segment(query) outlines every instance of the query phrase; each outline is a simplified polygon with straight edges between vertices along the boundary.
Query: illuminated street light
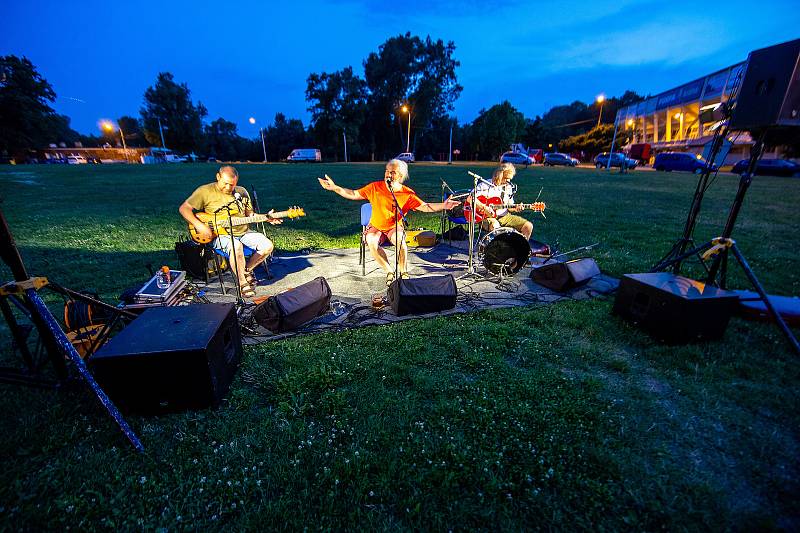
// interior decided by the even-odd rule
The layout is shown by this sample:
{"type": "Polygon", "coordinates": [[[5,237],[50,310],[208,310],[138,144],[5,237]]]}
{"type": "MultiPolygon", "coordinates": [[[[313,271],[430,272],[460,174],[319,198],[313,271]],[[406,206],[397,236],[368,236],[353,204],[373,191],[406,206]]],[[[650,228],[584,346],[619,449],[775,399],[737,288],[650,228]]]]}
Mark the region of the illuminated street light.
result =
{"type": "Polygon", "coordinates": [[[601,94],[596,97],[596,102],[600,104],[600,108],[597,125],[599,127],[601,123],[603,105],[605,100],[605,95],[601,94]]]}
{"type": "MultiPolygon", "coordinates": [[[[101,125],[102,129],[109,133],[109,134],[114,132],[115,128],[114,124],[108,120],[102,120],[101,125]]],[[[118,124],[116,129],[119,130],[124,151],[127,162],[129,160],[128,153],[125,140],[123,131],[118,124]]]]}
{"type": "Polygon", "coordinates": [[[408,114],[408,123],[407,144],[407,148],[406,153],[410,152],[410,128],[411,116],[411,112],[410,108],[406,105],[403,105],[401,109],[403,112],[408,114]]]}

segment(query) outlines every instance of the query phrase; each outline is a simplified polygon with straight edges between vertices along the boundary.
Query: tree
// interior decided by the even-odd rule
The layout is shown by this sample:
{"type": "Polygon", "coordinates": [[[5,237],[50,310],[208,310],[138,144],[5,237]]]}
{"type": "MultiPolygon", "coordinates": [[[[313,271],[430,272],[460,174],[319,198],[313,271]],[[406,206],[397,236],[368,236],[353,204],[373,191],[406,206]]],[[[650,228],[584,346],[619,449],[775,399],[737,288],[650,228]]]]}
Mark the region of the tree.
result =
{"type": "Polygon", "coordinates": [[[125,137],[126,145],[129,147],[142,147],[146,146],[146,140],[139,120],[133,117],[125,115],[118,118],[117,122],[125,137]]]}
{"type": "Polygon", "coordinates": [[[273,124],[268,127],[265,132],[265,138],[268,160],[275,161],[285,159],[292,149],[303,147],[307,142],[307,137],[305,129],[302,123],[299,119],[288,119],[281,113],[277,113],[273,124]]]}
{"type": "Polygon", "coordinates": [[[0,153],[6,153],[10,155],[24,155],[26,150],[45,146],[50,142],[67,141],[58,135],[70,132],[74,133],[69,127],[69,119],[60,115],[56,115],[50,105],[55,99],[56,95],[52,87],[38,72],[33,64],[26,57],[8,56],[0,56],[0,126],[0,153]]]}
{"type": "Polygon", "coordinates": [[[570,137],[560,142],[558,146],[561,151],[572,153],[583,152],[586,158],[591,157],[601,152],[607,152],[611,150],[612,140],[615,145],[615,152],[620,151],[621,147],[629,143],[632,135],[631,131],[623,127],[617,128],[617,135],[615,141],[614,138],[614,124],[601,124],[600,126],[596,126],[589,131],[585,133],[570,137]]]}
{"type": "Polygon", "coordinates": [[[223,118],[219,118],[206,126],[205,131],[206,141],[205,150],[209,156],[213,156],[220,160],[229,161],[241,159],[243,154],[239,155],[243,145],[242,139],[237,132],[237,126],[232,122],[228,121],[223,118]]]}
{"type": "Polygon", "coordinates": [[[359,142],[359,134],[366,117],[366,104],[367,100],[366,83],[353,73],[352,67],[347,67],[331,74],[325,73],[320,74],[312,73],[307,80],[306,99],[309,103],[308,111],[313,114],[309,129],[316,144],[321,150],[324,157],[334,156],[338,161],[340,154],[344,156],[342,134],[347,133],[349,158],[362,158],[367,155],[359,142]]]}
{"type": "Polygon", "coordinates": [[[479,158],[496,160],[502,153],[508,149],[511,143],[519,141],[525,133],[526,123],[524,115],[513,107],[507,100],[494,106],[487,110],[481,110],[470,129],[470,147],[471,153],[477,153],[479,158]]]}
{"type": "Polygon", "coordinates": [[[147,141],[153,145],[160,146],[161,142],[158,119],[163,128],[166,147],[183,152],[189,152],[198,149],[202,142],[203,130],[202,119],[208,114],[206,109],[200,101],[196,106],[191,101],[189,88],[185,83],[179,84],[175,82],[172,74],[167,72],[158,73],[156,84],[145,91],[144,96],[144,106],[140,110],[144,132],[147,141]]]}
{"type": "Polygon", "coordinates": [[[457,83],[455,69],[461,64],[452,57],[455,50],[454,42],[433,41],[429,36],[424,41],[407,33],[389,39],[364,61],[365,80],[369,90],[367,124],[369,135],[365,142],[374,147],[377,152],[385,157],[387,153],[394,152],[403,145],[403,122],[400,107],[404,104],[410,105],[412,120],[418,128],[429,128],[434,118],[440,117],[453,109],[453,105],[464,88],[457,83]]]}

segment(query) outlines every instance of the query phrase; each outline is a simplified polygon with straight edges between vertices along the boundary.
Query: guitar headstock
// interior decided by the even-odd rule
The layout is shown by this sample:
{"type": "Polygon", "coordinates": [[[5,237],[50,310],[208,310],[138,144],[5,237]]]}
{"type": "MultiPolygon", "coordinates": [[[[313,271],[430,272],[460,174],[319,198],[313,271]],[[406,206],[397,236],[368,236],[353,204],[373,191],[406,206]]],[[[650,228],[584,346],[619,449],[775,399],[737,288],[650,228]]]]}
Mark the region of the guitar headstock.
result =
{"type": "Polygon", "coordinates": [[[291,219],[292,218],[302,217],[306,215],[305,214],[304,209],[297,206],[293,206],[287,210],[287,217],[291,219]]]}
{"type": "Polygon", "coordinates": [[[546,205],[545,202],[534,202],[531,206],[531,210],[538,212],[542,212],[546,209],[546,205]]]}

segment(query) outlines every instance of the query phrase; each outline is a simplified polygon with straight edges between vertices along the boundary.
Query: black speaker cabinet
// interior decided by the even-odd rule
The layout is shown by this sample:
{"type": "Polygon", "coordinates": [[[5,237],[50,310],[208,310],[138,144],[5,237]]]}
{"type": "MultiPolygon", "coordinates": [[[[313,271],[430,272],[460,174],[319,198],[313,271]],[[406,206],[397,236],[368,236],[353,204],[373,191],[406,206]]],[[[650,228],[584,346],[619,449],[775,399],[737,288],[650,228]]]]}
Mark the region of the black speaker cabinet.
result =
{"type": "Polygon", "coordinates": [[[90,366],[98,383],[121,409],[149,414],[203,408],[218,404],[228,390],[237,369],[242,353],[241,335],[233,304],[205,304],[201,305],[157,307],[148,309],[110,340],[90,358],[90,366]]]}
{"type": "Polygon", "coordinates": [[[552,262],[539,266],[534,266],[529,277],[540,285],[559,292],[566,291],[584,284],[588,282],[593,276],[600,274],[600,269],[594,260],[590,258],[582,258],[563,262],[552,262]]]}
{"type": "Polygon", "coordinates": [[[389,288],[388,295],[394,313],[398,316],[429,313],[455,308],[457,297],[457,289],[455,280],[451,274],[407,279],[396,279],[389,288]]]}
{"type": "Polygon", "coordinates": [[[693,280],[669,273],[624,274],[617,290],[613,312],[639,326],[657,339],[672,344],[680,344],[703,339],[717,339],[723,335],[731,316],[738,304],[738,295],[731,291],[724,290],[693,280]]]}
{"type": "Polygon", "coordinates": [[[776,126],[800,126],[800,39],[753,51],[749,55],[746,70],[743,78],[730,124],[732,130],[748,130],[776,126]]]}

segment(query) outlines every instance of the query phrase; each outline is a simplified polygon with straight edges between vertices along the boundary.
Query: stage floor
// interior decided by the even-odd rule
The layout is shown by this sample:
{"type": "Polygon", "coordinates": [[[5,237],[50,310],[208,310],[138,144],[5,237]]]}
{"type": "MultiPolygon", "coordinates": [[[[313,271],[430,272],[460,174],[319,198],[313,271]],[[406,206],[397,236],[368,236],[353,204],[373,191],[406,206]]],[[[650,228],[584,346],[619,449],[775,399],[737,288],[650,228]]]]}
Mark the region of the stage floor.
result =
{"type": "MultiPolygon", "coordinates": [[[[558,293],[537,284],[530,279],[531,266],[524,267],[514,275],[501,280],[475,261],[477,274],[468,275],[468,254],[464,247],[468,244],[454,241],[452,245],[444,242],[430,248],[409,248],[409,273],[413,278],[431,275],[452,274],[456,279],[458,294],[456,307],[451,310],[422,315],[396,316],[389,305],[377,310],[372,307],[373,294],[386,294],[385,275],[368,252],[364,277],[359,262],[359,248],[323,249],[297,253],[279,252],[270,263],[271,279],[265,279],[265,272],[259,268],[256,272],[259,278],[255,301],[283,292],[320,276],[326,279],[332,291],[331,311],[293,332],[275,335],[252,322],[252,331],[248,331],[249,316],[254,306],[250,305],[241,312],[241,321],[245,326],[245,343],[255,343],[285,338],[295,335],[396,322],[402,320],[467,312],[484,309],[554,303],[566,299],[586,299],[606,294],[618,287],[618,279],[602,274],[594,277],[586,285],[564,293],[558,293]]],[[[195,282],[211,302],[235,302],[236,290],[231,276],[228,272],[223,279],[228,295],[221,294],[218,280],[213,279],[207,284],[195,282]]],[[[390,246],[384,249],[391,262],[394,258],[394,248],[390,246]]]]}

